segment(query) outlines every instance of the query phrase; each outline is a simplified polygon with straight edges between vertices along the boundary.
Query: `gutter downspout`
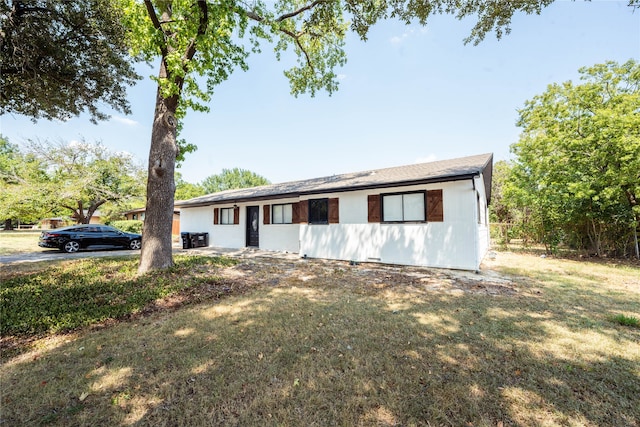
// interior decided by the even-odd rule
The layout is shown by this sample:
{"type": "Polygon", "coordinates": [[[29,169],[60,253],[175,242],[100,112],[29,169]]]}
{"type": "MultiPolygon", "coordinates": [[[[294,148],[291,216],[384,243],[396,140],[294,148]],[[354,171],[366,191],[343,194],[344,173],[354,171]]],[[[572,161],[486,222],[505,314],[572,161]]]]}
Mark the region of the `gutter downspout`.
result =
{"type": "MultiPolygon", "coordinates": [[[[478,213],[478,208],[477,207],[473,209],[474,213],[473,235],[474,245],[474,268],[476,273],[479,273],[479,265],[480,267],[479,254],[478,224],[479,218],[477,217],[478,213]]],[[[473,197],[473,204],[477,206],[477,195],[477,191],[475,181],[475,176],[471,178],[472,183],[473,197]]]]}

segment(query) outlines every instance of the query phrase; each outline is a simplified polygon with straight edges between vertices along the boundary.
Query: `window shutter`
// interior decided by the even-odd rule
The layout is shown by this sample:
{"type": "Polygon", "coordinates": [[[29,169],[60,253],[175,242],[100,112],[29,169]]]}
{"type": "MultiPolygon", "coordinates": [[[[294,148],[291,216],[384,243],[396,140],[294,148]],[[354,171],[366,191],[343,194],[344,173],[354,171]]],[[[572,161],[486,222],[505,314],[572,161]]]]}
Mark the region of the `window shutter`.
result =
{"type": "Polygon", "coordinates": [[[234,207],[234,224],[239,224],[240,208],[238,207],[234,207]]]}
{"type": "Polygon", "coordinates": [[[443,214],[443,193],[441,189],[439,190],[431,190],[427,191],[427,221],[438,222],[444,221],[443,214]]]}
{"type": "Polygon", "coordinates": [[[377,195],[368,195],[368,222],[381,222],[381,212],[380,199],[380,195],[376,194],[377,195]]]}
{"type": "Polygon", "coordinates": [[[214,216],[213,223],[215,224],[219,224],[219,208],[214,208],[214,216]]]}
{"type": "Polygon", "coordinates": [[[305,201],[301,201],[292,205],[292,223],[308,223],[308,207],[309,203],[306,199],[305,201]]]}
{"type": "Polygon", "coordinates": [[[270,224],[270,212],[271,206],[269,205],[264,205],[263,208],[263,224],[267,225],[270,224]]]}
{"type": "Polygon", "coordinates": [[[329,224],[335,224],[339,223],[339,198],[330,198],[328,202],[328,220],[329,224]]]}

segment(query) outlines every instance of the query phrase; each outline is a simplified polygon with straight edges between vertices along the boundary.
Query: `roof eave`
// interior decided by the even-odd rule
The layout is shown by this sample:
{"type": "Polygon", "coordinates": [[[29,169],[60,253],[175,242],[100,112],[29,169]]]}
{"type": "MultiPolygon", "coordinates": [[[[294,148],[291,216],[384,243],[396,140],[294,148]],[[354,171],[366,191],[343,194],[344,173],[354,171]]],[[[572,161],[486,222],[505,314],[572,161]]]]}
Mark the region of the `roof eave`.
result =
{"type": "Polygon", "coordinates": [[[262,196],[229,198],[230,199],[197,202],[192,204],[178,204],[183,208],[191,208],[225,204],[233,204],[257,201],[292,198],[314,195],[369,190],[383,188],[404,187],[416,185],[422,185],[458,181],[470,179],[480,175],[481,171],[476,171],[468,173],[448,176],[444,176],[423,179],[361,185],[314,190],[274,194],[262,196]]]}

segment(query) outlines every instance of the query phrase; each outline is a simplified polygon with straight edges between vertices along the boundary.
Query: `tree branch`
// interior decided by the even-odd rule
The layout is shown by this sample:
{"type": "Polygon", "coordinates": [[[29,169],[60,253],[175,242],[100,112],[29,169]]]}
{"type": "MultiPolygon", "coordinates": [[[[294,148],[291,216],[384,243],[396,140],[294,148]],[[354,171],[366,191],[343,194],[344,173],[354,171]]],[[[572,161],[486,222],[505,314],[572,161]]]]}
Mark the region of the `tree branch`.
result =
{"type": "Polygon", "coordinates": [[[144,0],[145,5],[149,16],[155,28],[163,32],[161,24],[158,18],[154,8],[150,0],[144,0]]]}
{"type": "Polygon", "coordinates": [[[196,36],[194,36],[190,44],[186,50],[183,58],[186,66],[186,63],[192,59],[196,52],[196,45],[198,36],[201,36],[205,34],[208,24],[208,9],[207,5],[206,0],[198,0],[197,3],[201,13],[200,14],[199,24],[196,36]]]}
{"type": "Polygon", "coordinates": [[[293,38],[296,43],[297,47],[298,46],[305,56],[307,64],[311,70],[315,73],[315,69],[311,60],[308,54],[308,53],[300,41],[300,37],[306,33],[302,33],[296,34],[288,30],[284,29],[279,29],[279,31],[283,32],[283,33],[288,35],[293,38]]]}
{"type": "Polygon", "coordinates": [[[326,0],[317,0],[305,6],[304,6],[297,10],[289,13],[284,14],[275,19],[276,22],[281,22],[285,20],[296,16],[308,10],[312,9],[318,5],[319,4],[326,2],[326,0]]]}
{"type": "MultiPolygon", "coordinates": [[[[308,53],[300,41],[300,38],[307,33],[302,31],[298,33],[282,28],[278,28],[279,31],[291,37],[305,56],[307,64],[311,70],[315,73],[314,67],[308,53]]],[[[280,22],[297,16],[307,11],[316,7],[320,4],[326,2],[326,0],[316,0],[294,11],[282,15],[276,18],[274,22],[280,22]]],[[[257,22],[263,22],[264,18],[253,11],[247,10],[245,12],[247,17],[257,22]]]]}

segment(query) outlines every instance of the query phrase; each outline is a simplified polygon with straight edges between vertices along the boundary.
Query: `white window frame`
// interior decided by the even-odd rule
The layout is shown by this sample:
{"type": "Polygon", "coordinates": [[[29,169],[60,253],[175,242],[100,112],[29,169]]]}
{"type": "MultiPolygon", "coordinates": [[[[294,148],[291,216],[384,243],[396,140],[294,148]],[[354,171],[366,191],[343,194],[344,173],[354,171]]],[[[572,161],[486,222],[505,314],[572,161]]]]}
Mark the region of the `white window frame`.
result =
{"type": "Polygon", "coordinates": [[[223,225],[233,225],[234,223],[234,208],[230,207],[231,208],[220,208],[220,221],[219,223],[223,225]]]}
{"type": "Polygon", "coordinates": [[[382,222],[393,223],[421,223],[426,222],[426,191],[413,191],[413,192],[381,194],[382,212],[382,222]],[[412,208],[411,201],[421,200],[421,205],[417,210],[412,208]],[[411,210],[421,213],[418,215],[412,215],[411,210]],[[415,197],[404,197],[407,196],[414,196],[417,195],[421,196],[419,199],[415,197]]]}
{"type": "Polygon", "coordinates": [[[271,207],[272,210],[271,215],[271,224],[293,224],[293,205],[290,203],[287,204],[273,204],[271,207]],[[277,213],[278,209],[281,212],[277,213]]]}

